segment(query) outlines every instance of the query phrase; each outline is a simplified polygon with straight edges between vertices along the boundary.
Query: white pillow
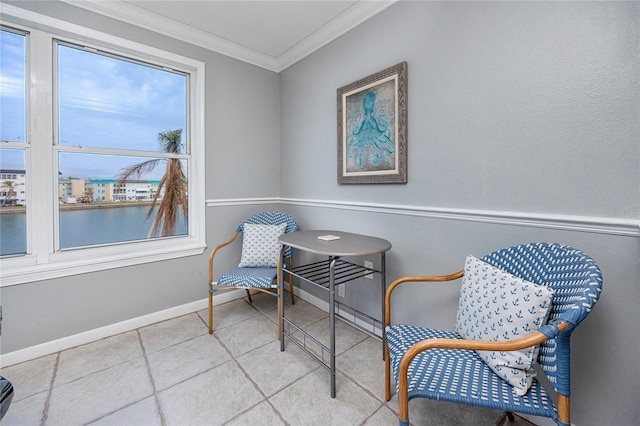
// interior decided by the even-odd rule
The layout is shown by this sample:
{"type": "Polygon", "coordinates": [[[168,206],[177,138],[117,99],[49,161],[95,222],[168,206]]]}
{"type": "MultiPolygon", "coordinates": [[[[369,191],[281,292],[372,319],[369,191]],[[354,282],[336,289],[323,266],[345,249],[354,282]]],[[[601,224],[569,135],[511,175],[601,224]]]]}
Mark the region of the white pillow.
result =
{"type": "Polygon", "coordinates": [[[279,258],[281,246],[278,239],[285,231],[287,223],[276,225],[266,225],[245,223],[243,233],[243,241],[241,261],[238,267],[251,267],[274,268],[277,266],[277,262],[279,258]]]}
{"type": "MultiPolygon", "coordinates": [[[[529,282],[494,267],[468,254],[461,289],[456,324],[456,332],[465,339],[500,341],[512,340],[530,335],[546,323],[551,308],[552,291],[546,287],[529,282]]],[[[476,351],[491,369],[514,388],[515,393],[520,396],[526,394],[536,374],[533,364],[538,356],[538,346],[515,351],[476,351]]]]}

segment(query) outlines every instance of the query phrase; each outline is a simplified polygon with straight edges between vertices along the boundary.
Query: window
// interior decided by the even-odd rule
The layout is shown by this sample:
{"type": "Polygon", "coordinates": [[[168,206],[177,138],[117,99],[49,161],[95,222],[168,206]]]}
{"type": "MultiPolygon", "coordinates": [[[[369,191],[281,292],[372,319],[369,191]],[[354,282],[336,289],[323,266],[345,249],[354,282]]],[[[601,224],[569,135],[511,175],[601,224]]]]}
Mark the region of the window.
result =
{"type": "Polygon", "coordinates": [[[185,172],[188,166],[187,96],[188,74],[164,69],[76,46],[57,42],[57,107],[58,139],[57,143],[59,183],[70,182],[71,192],[59,197],[59,249],[65,249],[127,241],[143,240],[151,237],[184,235],[188,233],[187,201],[188,183],[185,172]],[[107,199],[96,199],[95,179],[108,180],[114,189],[114,196],[107,199]],[[140,152],[149,153],[145,157],[130,155],[140,152]],[[160,182],[163,186],[159,192],[154,190],[160,182]]]}
{"type": "Polygon", "coordinates": [[[0,80],[1,85],[0,208],[0,249],[2,286],[202,253],[204,249],[204,125],[204,63],[7,5],[3,10],[0,80]],[[76,34],[71,38],[55,33],[76,34]],[[24,22],[38,24],[30,28],[24,22]]]}

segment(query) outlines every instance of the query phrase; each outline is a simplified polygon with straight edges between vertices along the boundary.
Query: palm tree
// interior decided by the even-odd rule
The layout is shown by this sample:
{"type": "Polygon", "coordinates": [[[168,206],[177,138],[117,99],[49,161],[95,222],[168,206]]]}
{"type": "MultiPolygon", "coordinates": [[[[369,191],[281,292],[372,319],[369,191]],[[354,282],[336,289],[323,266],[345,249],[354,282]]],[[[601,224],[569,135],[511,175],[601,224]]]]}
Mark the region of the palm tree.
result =
{"type": "MultiPolygon", "coordinates": [[[[175,235],[178,216],[178,212],[181,208],[186,220],[188,211],[187,194],[187,179],[182,168],[182,164],[179,159],[171,158],[169,159],[152,159],[124,168],[118,177],[117,186],[123,186],[127,180],[135,176],[139,178],[142,174],[154,170],[156,166],[162,162],[166,162],[166,170],[160,181],[147,215],[147,220],[151,215],[164,188],[164,194],[159,204],[159,208],[152,226],[148,234],[150,238],[156,235],[158,228],[162,224],[160,237],[175,235]]],[[[182,129],[159,132],[158,141],[164,152],[175,154],[179,154],[182,147],[181,137],[182,129]]]]}
{"type": "Polygon", "coordinates": [[[85,193],[84,195],[90,199],[92,201],[93,201],[94,193],[94,188],[90,186],[90,187],[85,188],[85,193]]]}
{"type": "Polygon", "coordinates": [[[5,205],[9,204],[11,200],[16,194],[15,188],[14,185],[14,181],[10,180],[5,180],[2,184],[2,188],[6,188],[3,194],[5,196],[4,203],[5,205]]]}

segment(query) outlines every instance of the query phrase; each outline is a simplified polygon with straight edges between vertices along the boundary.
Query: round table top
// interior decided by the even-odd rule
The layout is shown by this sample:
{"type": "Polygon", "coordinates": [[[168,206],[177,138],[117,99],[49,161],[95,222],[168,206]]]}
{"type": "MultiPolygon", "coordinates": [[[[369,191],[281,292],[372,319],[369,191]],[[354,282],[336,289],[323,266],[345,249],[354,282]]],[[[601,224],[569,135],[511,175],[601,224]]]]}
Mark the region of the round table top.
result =
{"type": "Polygon", "coordinates": [[[332,230],[305,230],[280,235],[279,240],[282,244],[309,252],[323,255],[340,257],[345,256],[362,256],[382,253],[388,251],[392,246],[390,242],[384,239],[364,235],[332,230]],[[337,239],[325,240],[318,238],[323,236],[338,237],[337,239]]]}

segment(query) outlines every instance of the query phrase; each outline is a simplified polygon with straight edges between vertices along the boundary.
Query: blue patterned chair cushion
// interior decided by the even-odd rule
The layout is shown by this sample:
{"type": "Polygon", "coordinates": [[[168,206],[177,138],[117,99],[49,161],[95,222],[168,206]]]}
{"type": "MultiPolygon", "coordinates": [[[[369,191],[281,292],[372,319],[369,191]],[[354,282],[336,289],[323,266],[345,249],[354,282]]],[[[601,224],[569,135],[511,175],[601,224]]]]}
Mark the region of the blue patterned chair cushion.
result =
{"type": "MultiPolygon", "coordinates": [[[[458,403],[471,403],[478,406],[504,410],[506,405],[516,412],[540,416],[556,418],[556,409],[548,394],[535,378],[529,392],[523,396],[515,395],[511,386],[499,378],[479,356],[477,352],[470,350],[431,349],[422,352],[410,363],[408,373],[408,392],[409,400],[417,397],[421,397],[458,403]]],[[[407,325],[394,325],[387,328],[386,335],[394,377],[398,377],[398,371],[402,357],[411,346],[423,340],[436,338],[461,339],[457,333],[449,331],[431,329],[407,325]]]]}
{"type": "MultiPolygon", "coordinates": [[[[464,339],[499,341],[512,340],[529,335],[545,324],[549,314],[553,292],[546,287],[528,282],[469,255],[466,260],[465,271],[461,287],[456,322],[456,332],[464,339]]],[[[477,351],[478,354],[497,375],[511,385],[517,395],[522,396],[527,392],[535,376],[533,365],[540,349],[536,346],[516,351],[477,351]]]]}
{"type": "Polygon", "coordinates": [[[277,275],[277,268],[237,268],[224,274],[220,277],[217,283],[218,286],[233,286],[243,288],[255,287],[268,289],[278,287],[274,282],[277,275]]]}
{"type": "Polygon", "coordinates": [[[277,225],[268,225],[245,223],[243,231],[243,240],[241,261],[238,267],[267,268],[276,268],[280,253],[281,245],[278,239],[285,231],[288,223],[284,223],[277,225]]]}

